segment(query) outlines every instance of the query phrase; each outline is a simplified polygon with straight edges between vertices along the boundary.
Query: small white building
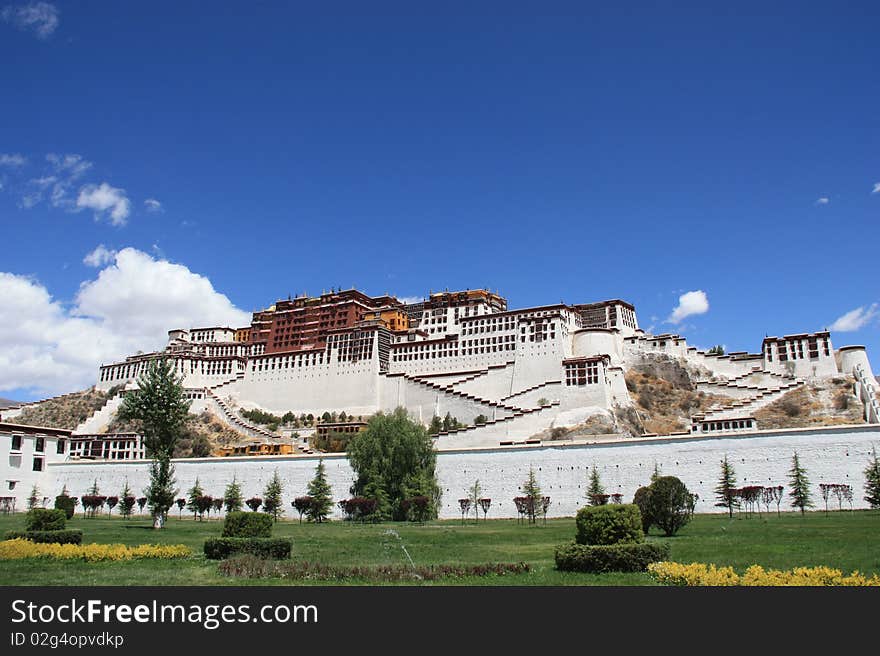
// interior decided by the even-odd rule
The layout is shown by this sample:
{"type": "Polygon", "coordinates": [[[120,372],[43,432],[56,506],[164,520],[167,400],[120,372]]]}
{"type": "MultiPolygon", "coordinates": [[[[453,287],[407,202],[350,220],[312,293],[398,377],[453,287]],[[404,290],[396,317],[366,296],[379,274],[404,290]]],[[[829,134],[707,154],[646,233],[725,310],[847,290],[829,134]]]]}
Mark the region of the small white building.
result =
{"type": "Polygon", "coordinates": [[[37,504],[46,507],[60,491],[54,489],[52,479],[46,468],[49,463],[58,463],[67,459],[71,430],[31,426],[0,422],[0,505],[0,511],[5,512],[23,511],[27,509],[28,499],[34,486],[38,489],[37,504]]]}

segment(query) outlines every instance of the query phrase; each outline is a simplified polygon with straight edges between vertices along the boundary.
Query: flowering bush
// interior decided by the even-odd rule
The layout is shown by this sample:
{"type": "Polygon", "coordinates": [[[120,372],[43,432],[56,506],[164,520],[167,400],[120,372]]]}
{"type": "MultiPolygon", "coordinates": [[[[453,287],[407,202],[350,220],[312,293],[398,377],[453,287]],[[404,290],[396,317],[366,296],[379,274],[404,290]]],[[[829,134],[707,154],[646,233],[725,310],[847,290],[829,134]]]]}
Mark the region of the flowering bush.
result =
{"type": "Polygon", "coordinates": [[[28,558],[49,558],[67,560],[84,560],[89,562],[130,560],[140,558],[155,558],[168,559],[189,557],[191,553],[190,549],[184,545],[158,545],[144,544],[131,547],[121,544],[59,544],[37,543],[22,539],[14,539],[0,542],[0,560],[10,560],[28,558]]]}
{"type": "Polygon", "coordinates": [[[840,570],[822,566],[813,568],[801,567],[783,571],[764,568],[758,565],[750,566],[741,577],[730,567],[718,567],[701,563],[682,564],[673,562],[661,562],[648,565],[648,572],[658,582],[669,585],[690,586],[880,586],[880,576],[875,575],[868,577],[856,571],[846,576],[840,570]]]}

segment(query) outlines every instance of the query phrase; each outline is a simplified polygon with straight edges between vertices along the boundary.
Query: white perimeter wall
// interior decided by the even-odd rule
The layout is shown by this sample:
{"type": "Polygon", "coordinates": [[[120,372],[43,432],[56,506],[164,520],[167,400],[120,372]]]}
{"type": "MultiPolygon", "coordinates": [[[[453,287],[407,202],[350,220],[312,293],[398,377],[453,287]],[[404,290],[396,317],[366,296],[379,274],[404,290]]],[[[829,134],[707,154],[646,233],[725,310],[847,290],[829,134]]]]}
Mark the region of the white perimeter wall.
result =
{"type": "MultiPolygon", "coordinates": [[[[595,463],[608,493],[620,492],[628,503],[638,487],[648,482],[656,462],[664,475],[675,475],[700,496],[696,511],[706,513],[723,511],[715,507],[713,491],[719,474],[719,463],[726,453],[735,470],[738,485],[783,485],[787,487],[792,454],[796,449],[808,474],[817,509],[822,506],[818,483],[847,483],[853,486],[855,508],[865,508],[863,471],[874,446],[880,446],[880,426],[857,426],[810,430],[765,431],[720,437],[710,436],[674,439],[635,439],[617,443],[481,449],[442,452],[438,454],[438,476],[443,494],[442,518],[460,517],[457,499],[466,496],[466,490],[478,478],[486,496],[493,499],[490,517],[516,517],[513,499],[533,466],[543,491],[553,501],[548,516],[571,516],[584,504],[588,470],[595,463]]],[[[198,476],[205,493],[218,496],[235,475],[242,485],[244,497],[259,496],[277,468],[284,484],[285,509],[288,517],[296,517],[289,503],[297,496],[303,495],[318,463],[317,456],[189,459],[175,461],[177,481],[182,497],[198,476]]],[[[126,479],[139,496],[148,483],[148,464],[144,462],[82,462],[50,463],[51,485],[45,480],[44,495],[54,497],[65,483],[73,496],[83,495],[96,478],[103,494],[118,494],[126,479]]],[[[353,475],[345,456],[333,455],[323,457],[335,500],[348,497],[353,475]]]]}

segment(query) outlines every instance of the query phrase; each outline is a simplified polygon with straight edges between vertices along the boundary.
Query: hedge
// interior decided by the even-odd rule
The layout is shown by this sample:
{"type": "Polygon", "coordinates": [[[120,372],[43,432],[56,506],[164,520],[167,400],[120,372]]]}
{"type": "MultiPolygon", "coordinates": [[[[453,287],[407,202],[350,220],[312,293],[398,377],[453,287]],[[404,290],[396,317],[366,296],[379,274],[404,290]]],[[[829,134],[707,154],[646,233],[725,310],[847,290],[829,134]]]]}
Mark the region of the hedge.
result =
{"type": "Polygon", "coordinates": [[[46,531],[61,530],[65,528],[67,516],[64,510],[58,509],[33,508],[29,510],[26,516],[25,525],[27,531],[46,531]]]}
{"type": "Polygon", "coordinates": [[[265,513],[234,511],[227,514],[225,519],[222,537],[249,538],[270,538],[272,529],[273,523],[272,515],[265,513]]]}
{"type": "Polygon", "coordinates": [[[8,540],[19,539],[24,539],[36,543],[65,544],[82,544],[83,531],[79,529],[64,529],[60,530],[38,531],[19,531],[11,530],[6,532],[4,539],[8,540]]]}
{"type": "Polygon", "coordinates": [[[577,532],[576,537],[576,543],[584,545],[606,545],[638,543],[643,541],[642,518],[638,507],[631,504],[616,504],[585,507],[579,510],[576,517],[577,532]]]}
{"type": "Polygon", "coordinates": [[[646,571],[650,563],[668,560],[669,548],[667,544],[649,543],[605,545],[581,545],[574,542],[558,546],[555,556],[557,570],[595,573],[610,572],[637,572],[646,571]]]}
{"type": "Polygon", "coordinates": [[[262,558],[285,559],[291,558],[292,540],[285,538],[250,538],[223,537],[219,538],[210,538],[204,542],[204,555],[209,559],[224,559],[237,554],[250,554],[262,558]]]}

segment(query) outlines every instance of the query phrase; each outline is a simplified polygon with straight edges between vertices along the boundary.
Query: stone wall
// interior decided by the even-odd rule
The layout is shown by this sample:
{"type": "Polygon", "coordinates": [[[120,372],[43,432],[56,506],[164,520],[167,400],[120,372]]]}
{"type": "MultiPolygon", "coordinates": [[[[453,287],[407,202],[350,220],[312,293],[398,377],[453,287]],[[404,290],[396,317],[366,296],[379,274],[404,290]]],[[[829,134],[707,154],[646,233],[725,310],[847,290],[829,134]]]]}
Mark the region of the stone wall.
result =
{"type": "MultiPolygon", "coordinates": [[[[738,485],[783,485],[787,487],[792,454],[797,450],[802,465],[807,468],[816,507],[822,506],[818,483],[848,483],[854,487],[854,508],[865,508],[863,472],[874,445],[880,444],[880,425],[751,432],[736,435],[641,439],[606,442],[466,449],[438,453],[438,477],[443,495],[441,517],[454,518],[460,515],[457,501],[478,478],[486,496],[494,499],[488,516],[497,518],[517,516],[512,500],[533,467],[544,494],[551,497],[549,516],[572,516],[585,502],[588,471],[595,463],[608,493],[621,493],[628,502],[637,488],[648,482],[656,464],[664,475],[677,475],[700,499],[695,510],[704,514],[724,511],[715,507],[713,490],[719,475],[719,461],[726,455],[734,467],[738,485]]],[[[261,494],[276,469],[283,480],[287,516],[295,516],[289,502],[304,493],[320,457],[316,456],[188,459],[175,461],[177,481],[182,497],[198,476],[205,493],[220,496],[234,475],[241,484],[245,498],[261,494]]],[[[148,482],[148,462],[119,462],[71,461],[49,464],[42,482],[46,496],[54,497],[65,483],[73,496],[83,495],[96,479],[103,494],[119,494],[126,479],[139,496],[148,482]]],[[[353,474],[344,455],[327,455],[323,457],[335,501],[348,496],[353,474]]],[[[791,510],[786,499],[782,510],[791,510]]]]}

